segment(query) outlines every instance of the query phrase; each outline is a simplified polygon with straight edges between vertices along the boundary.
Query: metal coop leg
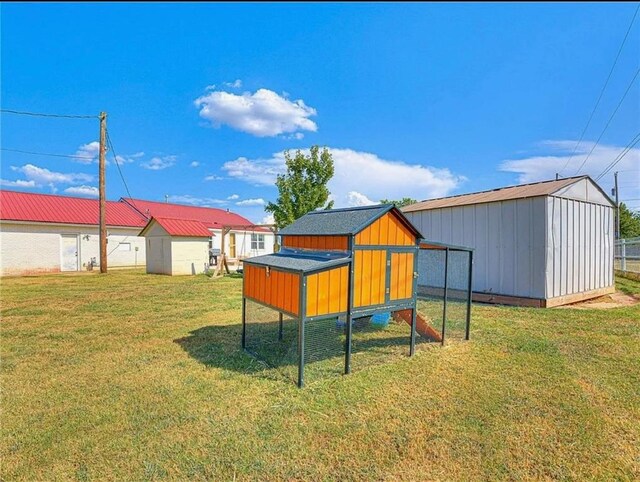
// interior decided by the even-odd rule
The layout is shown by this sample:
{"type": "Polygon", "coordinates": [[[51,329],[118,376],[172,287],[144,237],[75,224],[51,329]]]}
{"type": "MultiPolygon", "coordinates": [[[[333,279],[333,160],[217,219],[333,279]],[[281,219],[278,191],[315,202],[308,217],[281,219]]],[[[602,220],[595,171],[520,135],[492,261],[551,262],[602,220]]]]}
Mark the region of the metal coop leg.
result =
{"type": "Polygon", "coordinates": [[[242,297],[242,339],[241,343],[242,345],[242,349],[246,349],[246,298],[242,297]]]}
{"type": "Polygon", "coordinates": [[[304,386],[304,367],[305,335],[304,331],[305,325],[304,321],[301,317],[299,320],[299,332],[298,349],[299,353],[298,374],[298,387],[301,388],[304,386]]]}

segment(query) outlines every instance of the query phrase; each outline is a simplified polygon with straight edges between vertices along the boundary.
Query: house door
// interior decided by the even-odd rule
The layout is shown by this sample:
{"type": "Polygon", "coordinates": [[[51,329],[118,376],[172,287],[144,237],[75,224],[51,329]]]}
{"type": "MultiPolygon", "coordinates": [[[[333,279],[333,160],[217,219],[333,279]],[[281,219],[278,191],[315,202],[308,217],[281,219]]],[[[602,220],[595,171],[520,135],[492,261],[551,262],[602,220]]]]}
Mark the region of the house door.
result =
{"type": "Polygon", "coordinates": [[[61,271],[78,271],[79,267],[78,263],[79,259],[78,254],[78,235],[61,235],[61,271]]]}
{"type": "Polygon", "coordinates": [[[388,254],[388,264],[389,268],[387,280],[387,295],[389,301],[403,300],[408,299],[413,297],[414,268],[415,252],[399,251],[390,250],[388,254]]]}
{"type": "Polygon", "coordinates": [[[229,257],[233,259],[237,258],[236,257],[236,234],[234,233],[229,233],[229,257]]]}

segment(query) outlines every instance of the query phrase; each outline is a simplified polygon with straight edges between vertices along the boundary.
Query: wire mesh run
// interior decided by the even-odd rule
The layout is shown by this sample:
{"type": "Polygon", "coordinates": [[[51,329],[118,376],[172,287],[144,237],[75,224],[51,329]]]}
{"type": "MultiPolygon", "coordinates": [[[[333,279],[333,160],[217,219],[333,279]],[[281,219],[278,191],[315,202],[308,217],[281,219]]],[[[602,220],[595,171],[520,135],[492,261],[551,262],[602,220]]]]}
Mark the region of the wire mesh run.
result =
{"type": "Polygon", "coordinates": [[[324,319],[305,320],[305,340],[304,373],[305,383],[312,382],[325,378],[339,376],[344,373],[345,361],[346,333],[346,321],[344,317],[329,317],[324,319]]]}
{"type": "Polygon", "coordinates": [[[352,345],[351,368],[353,372],[388,363],[400,357],[405,357],[409,355],[411,336],[411,326],[403,320],[392,317],[390,312],[382,312],[374,315],[354,319],[352,325],[352,345]]]}
{"type": "Polygon", "coordinates": [[[287,378],[297,382],[298,372],[298,352],[299,324],[297,319],[280,313],[275,310],[246,298],[245,303],[245,349],[268,367],[279,371],[287,378]]]}
{"type": "Polygon", "coordinates": [[[471,283],[473,256],[473,252],[469,249],[440,246],[429,248],[421,247],[418,257],[418,312],[425,318],[429,320],[434,329],[440,333],[441,341],[462,340],[469,338],[471,310],[471,283]]]}

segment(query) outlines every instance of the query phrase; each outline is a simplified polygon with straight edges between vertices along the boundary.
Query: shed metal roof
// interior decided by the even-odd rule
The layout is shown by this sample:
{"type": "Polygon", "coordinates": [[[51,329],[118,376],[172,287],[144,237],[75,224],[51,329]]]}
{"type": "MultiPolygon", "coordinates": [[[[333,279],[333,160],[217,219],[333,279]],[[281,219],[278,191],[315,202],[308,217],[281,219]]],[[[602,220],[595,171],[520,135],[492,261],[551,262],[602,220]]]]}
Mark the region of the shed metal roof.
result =
{"type": "Polygon", "coordinates": [[[416,229],[402,214],[394,205],[373,205],[353,208],[311,211],[295,221],[295,222],[279,231],[279,235],[355,235],[367,226],[386,213],[394,210],[403,222],[417,237],[422,237],[416,229]]]}
{"type": "MultiPolygon", "coordinates": [[[[93,199],[45,194],[0,190],[0,219],[6,221],[38,222],[47,223],[89,225],[99,225],[99,200],[93,199]]],[[[106,201],[106,224],[110,226],[131,227],[142,228],[148,221],[140,214],[124,203],[110,201],[106,201]]]]}
{"type": "Polygon", "coordinates": [[[145,233],[150,226],[155,222],[161,226],[169,235],[179,237],[212,237],[213,235],[203,223],[197,220],[193,220],[159,217],[152,217],[150,221],[140,233],[141,237],[145,233]]]}
{"type": "Polygon", "coordinates": [[[343,253],[316,251],[301,251],[282,248],[280,252],[245,259],[244,263],[261,266],[265,266],[304,273],[323,270],[337,266],[349,263],[352,258],[347,254],[343,253]]]}
{"type": "Polygon", "coordinates": [[[426,200],[402,208],[402,212],[410,212],[442,208],[509,200],[550,195],[563,188],[583,179],[588,178],[588,176],[579,176],[556,180],[552,180],[506,187],[485,191],[441,198],[426,200]]]}
{"type": "Polygon", "coordinates": [[[130,198],[122,198],[121,200],[131,206],[146,217],[157,217],[196,220],[201,222],[207,227],[220,230],[224,226],[232,226],[237,229],[244,229],[251,231],[269,232],[269,229],[262,227],[254,227],[252,222],[240,215],[223,209],[207,207],[193,206],[171,203],[159,202],[130,198]]]}

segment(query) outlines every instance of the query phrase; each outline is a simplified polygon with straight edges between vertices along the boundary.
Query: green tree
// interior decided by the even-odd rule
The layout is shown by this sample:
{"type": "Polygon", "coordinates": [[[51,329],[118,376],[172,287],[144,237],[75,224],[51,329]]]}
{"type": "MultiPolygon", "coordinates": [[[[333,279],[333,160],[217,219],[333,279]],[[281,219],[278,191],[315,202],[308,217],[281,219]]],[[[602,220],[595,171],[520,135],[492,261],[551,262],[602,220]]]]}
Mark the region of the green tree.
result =
{"type": "Polygon", "coordinates": [[[620,238],[631,238],[640,236],[640,212],[636,211],[635,212],[628,209],[624,203],[620,203],[620,238]]]}
{"type": "Polygon", "coordinates": [[[276,185],[280,194],[275,203],[269,202],[265,208],[265,211],[272,213],[279,230],[305,214],[318,208],[331,209],[333,205],[333,201],[328,202],[329,192],[327,185],[334,173],[334,164],[332,156],[326,147],[321,152],[318,146],[312,146],[308,156],[298,149],[292,158],[289,151],[285,151],[286,173],[277,176],[276,185]]]}
{"type": "Polygon", "coordinates": [[[382,204],[394,204],[397,208],[401,208],[408,205],[414,204],[418,202],[417,200],[410,198],[406,197],[399,200],[392,200],[384,199],[380,200],[381,205],[382,204]]]}

